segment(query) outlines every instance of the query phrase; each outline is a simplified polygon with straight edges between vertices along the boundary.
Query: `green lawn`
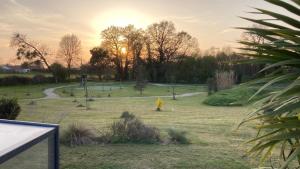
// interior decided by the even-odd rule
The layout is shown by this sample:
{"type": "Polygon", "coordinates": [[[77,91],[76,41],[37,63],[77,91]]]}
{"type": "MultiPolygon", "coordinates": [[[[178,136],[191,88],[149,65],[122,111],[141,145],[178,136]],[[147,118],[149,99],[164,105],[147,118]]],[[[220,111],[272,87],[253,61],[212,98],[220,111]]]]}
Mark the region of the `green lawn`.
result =
{"type": "MultiPolygon", "coordinates": [[[[189,132],[187,135],[193,144],[187,145],[154,145],[132,144],[102,145],[95,145],[83,146],[72,148],[61,145],[61,169],[136,169],[145,168],[156,169],[158,168],[175,169],[244,169],[256,167],[257,163],[245,156],[245,146],[241,144],[246,140],[255,135],[255,130],[251,127],[245,127],[235,132],[236,124],[243,118],[250,109],[250,107],[214,107],[201,104],[206,97],[206,92],[196,96],[180,98],[174,101],[169,98],[163,98],[165,104],[161,112],[155,111],[155,97],[131,98],[126,97],[102,98],[89,102],[91,110],[87,110],[83,107],[76,107],[80,104],[85,104],[83,99],[77,98],[78,102],[73,102],[74,98],[50,99],[35,100],[35,104],[29,104],[32,100],[19,100],[22,108],[22,111],[18,119],[23,120],[55,123],[60,122],[62,134],[68,125],[75,122],[83,124],[97,131],[105,129],[108,125],[119,118],[120,114],[124,111],[128,111],[134,114],[140,118],[146,123],[158,127],[161,131],[164,138],[168,129],[173,128],[189,132]]],[[[168,93],[167,87],[153,86],[153,92],[158,89],[154,95],[158,94],[168,93]]],[[[124,88],[118,91],[130,90],[126,93],[134,94],[131,84],[128,84],[127,88],[124,84],[124,88]]],[[[182,92],[195,92],[189,88],[199,88],[192,86],[182,87],[182,92]]],[[[202,91],[202,89],[196,89],[195,91],[202,91]]],[[[151,89],[150,85],[146,90],[151,89]]],[[[123,93],[118,96],[123,96],[123,93]]]]}
{"type": "Polygon", "coordinates": [[[260,86],[253,86],[239,85],[241,86],[236,86],[230,89],[222,90],[215,93],[207,97],[204,101],[205,104],[213,106],[240,106],[247,105],[256,101],[257,101],[266,96],[275,89],[279,87],[272,87],[262,91],[261,93],[254,97],[250,100],[249,99],[259,90],[260,86]]]}
{"type": "Polygon", "coordinates": [[[41,98],[45,96],[43,92],[43,90],[47,89],[47,88],[59,86],[64,85],[62,84],[40,84],[38,85],[33,85],[7,86],[1,86],[0,89],[0,98],[2,97],[6,97],[22,99],[26,99],[41,98]]]}
{"type": "MultiPolygon", "coordinates": [[[[90,97],[108,97],[109,94],[112,97],[129,97],[152,96],[159,96],[172,95],[172,87],[168,86],[159,86],[152,84],[148,84],[141,95],[139,91],[135,90],[134,87],[135,83],[132,83],[128,82],[120,84],[121,83],[94,83],[92,82],[88,84],[88,92],[90,97]]],[[[63,97],[70,97],[71,93],[72,93],[77,97],[84,97],[85,95],[84,88],[78,85],[76,86],[71,86],[62,88],[57,90],[56,93],[63,97]]],[[[187,85],[183,86],[178,84],[175,88],[175,93],[178,94],[188,93],[201,92],[206,91],[206,87],[203,85],[187,85]]]]}
{"type": "Polygon", "coordinates": [[[43,75],[49,77],[53,75],[50,73],[43,73],[37,72],[21,73],[5,73],[1,72],[0,74],[0,78],[9,76],[13,76],[28,77],[34,77],[36,75],[43,75]]]}

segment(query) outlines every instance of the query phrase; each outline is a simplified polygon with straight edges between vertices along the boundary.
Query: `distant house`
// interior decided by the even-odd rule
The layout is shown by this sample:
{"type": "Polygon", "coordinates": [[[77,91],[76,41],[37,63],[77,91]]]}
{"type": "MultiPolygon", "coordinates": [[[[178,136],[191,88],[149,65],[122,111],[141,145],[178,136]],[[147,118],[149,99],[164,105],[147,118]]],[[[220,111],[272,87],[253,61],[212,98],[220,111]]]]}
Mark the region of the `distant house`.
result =
{"type": "Polygon", "coordinates": [[[13,73],[28,73],[32,70],[31,69],[27,68],[22,68],[21,66],[17,65],[4,65],[0,67],[0,69],[2,72],[13,73]]]}

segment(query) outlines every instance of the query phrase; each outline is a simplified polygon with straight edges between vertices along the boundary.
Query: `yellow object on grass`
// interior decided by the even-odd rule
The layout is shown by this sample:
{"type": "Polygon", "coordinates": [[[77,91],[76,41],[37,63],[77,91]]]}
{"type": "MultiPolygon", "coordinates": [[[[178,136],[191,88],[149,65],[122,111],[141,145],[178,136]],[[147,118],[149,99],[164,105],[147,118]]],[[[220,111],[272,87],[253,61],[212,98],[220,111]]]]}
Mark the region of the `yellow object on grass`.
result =
{"type": "Polygon", "coordinates": [[[157,109],[155,110],[160,111],[163,105],[163,100],[159,98],[157,98],[156,103],[157,109]]]}

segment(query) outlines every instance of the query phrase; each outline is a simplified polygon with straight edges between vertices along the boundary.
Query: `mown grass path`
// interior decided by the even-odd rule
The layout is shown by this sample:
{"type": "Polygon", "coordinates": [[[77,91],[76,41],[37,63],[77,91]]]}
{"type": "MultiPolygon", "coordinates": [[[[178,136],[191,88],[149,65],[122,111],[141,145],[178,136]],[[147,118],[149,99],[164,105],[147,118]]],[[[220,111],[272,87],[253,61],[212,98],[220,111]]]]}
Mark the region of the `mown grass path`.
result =
{"type": "MultiPolygon", "coordinates": [[[[62,97],[58,94],[54,92],[58,89],[69,87],[73,87],[77,85],[62,85],[64,86],[53,87],[45,89],[43,92],[45,95],[45,97],[41,98],[37,98],[40,99],[67,99],[62,97]]],[[[158,96],[141,96],[133,97],[135,96],[129,97],[113,97],[113,99],[120,98],[157,98],[155,97],[170,98],[174,96],[170,95],[165,95],[161,96],[157,95],[158,96]]],[[[205,92],[191,92],[189,93],[185,93],[176,95],[176,97],[190,97],[199,95],[205,92]]],[[[154,84],[152,85],[159,86],[169,87],[172,85],[160,84],[154,84]]],[[[91,97],[94,99],[112,99],[111,97],[99,98],[91,97]]],[[[183,87],[185,85],[177,85],[175,86],[179,86],[183,87]]],[[[78,98],[82,98],[84,97],[80,97],[78,98]]]]}

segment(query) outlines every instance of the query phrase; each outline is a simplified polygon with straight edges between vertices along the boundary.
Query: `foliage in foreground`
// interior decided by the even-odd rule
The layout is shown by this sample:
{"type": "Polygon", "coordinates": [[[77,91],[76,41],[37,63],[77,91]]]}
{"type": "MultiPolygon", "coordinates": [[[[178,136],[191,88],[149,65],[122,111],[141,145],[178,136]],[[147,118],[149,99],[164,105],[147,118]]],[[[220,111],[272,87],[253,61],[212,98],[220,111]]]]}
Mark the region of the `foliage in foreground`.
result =
{"type": "Polygon", "coordinates": [[[61,142],[66,145],[71,146],[85,145],[95,143],[95,139],[96,137],[94,133],[89,129],[84,126],[79,124],[73,123],[68,128],[63,134],[61,137],[61,142]]]}
{"type": "Polygon", "coordinates": [[[15,120],[19,114],[21,110],[21,108],[17,101],[17,99],[13,98],[15,99],[9,99],[3,98],[1,99],[0,100],[0,119],[2,119],[15,120]]]}
{"type": "Polygon", "coordinates": [[[160,131],[156,128],[145,124],[139,119],[131,115],[132,116],[127,116],[123,118],[122,118],[118,121],[114,122],[110,127],[110,129],[109,133],[111,137],[110,140],[111,143],[150,143],[150,144],[154,143],[158,143],[160,140],[160,131]]]}
{"type": "Polygon", "coordinates": [[[274,92],[269,96],[260,101],[262,105],[257,111],[250,114],[244,122],[251,120],[259,120],[258,133],[257,137],[249,141],[249,143],[256,143],[248,153],[255,154],[262,154],[262,162],[269,158],[276,148],[280,148],[280,157],[282,160],[281,169],[287,168],[294,160],[298,162],[298,166],[300,166],[300,127],[299,114],[300,102],[299,98],[300,90],[300,74],[299,70],[300,64],[300,23],[299,19],[300,13],[300,0],[285,1],[279,0],[264,0],[283,9],[292,14],[282,14],[262,9],[257,8],[257,13],[262,14],[268,18],[273,18],[270,23],[270,19],[262,20],[243,18],[266,27],[267,28],[242,28],[250,33],[264,38],[267,42],[263,44],[243,41],[239,42],[247,47],[242,48],[245,52],[244,54],[255,58],[254,61],[269,64],[262,71],[268,74],[265,79],[266,84],[255,94],[258,94],[266,88],[274,84],[282,82],[286,82],[287,84],[284,89],[278,90],[274,92]]]}
{"type": "MultiPolygon", "coordinates": [[[[213,94],[207,97],[203,102],[205,104],[213,106],[241,106],[245,105],[249,103],[249,101],[248,101],[251,97],[253,95],[257,92],[258,89],[254,87],[251,87],[243,85],[244,86],[238,86],[231,89],[223,90],[213,94]]],[[[264,92],[257,96],[252,101],[260,99],[268,93],[268,91],[264,91],[264,92]]]]}

